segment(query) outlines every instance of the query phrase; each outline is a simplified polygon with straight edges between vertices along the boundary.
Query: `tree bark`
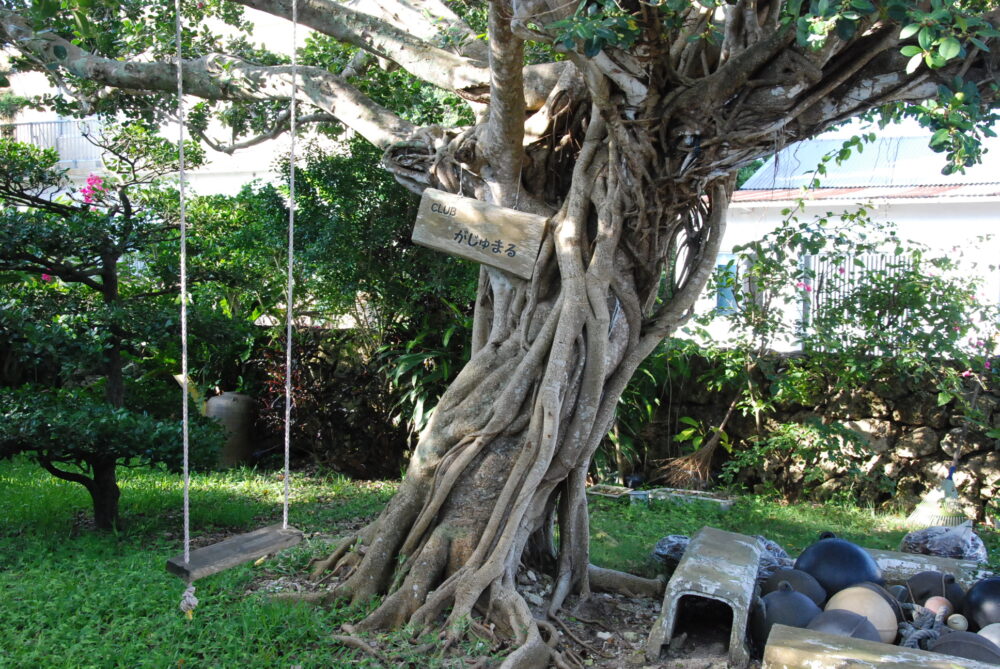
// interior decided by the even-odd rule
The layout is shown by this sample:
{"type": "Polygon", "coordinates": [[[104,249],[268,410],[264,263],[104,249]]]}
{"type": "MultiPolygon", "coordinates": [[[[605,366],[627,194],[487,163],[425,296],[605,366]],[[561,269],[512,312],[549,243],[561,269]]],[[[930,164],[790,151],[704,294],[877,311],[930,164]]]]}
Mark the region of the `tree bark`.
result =
{"type": "Polygon", "coordinates": [[[96,457],[86,462],[92,473],[90,477],[80,473],[67,471],[56,466],[52,459],[45,454],[39,454],[39,462],[43,468],[57,478],[82,485],[86,488],[91,497],[96,528],[105,531],[115,531],[121,529],[119,510],[120,489],[116,477],[116,464],[113,457],[96,457]]]}

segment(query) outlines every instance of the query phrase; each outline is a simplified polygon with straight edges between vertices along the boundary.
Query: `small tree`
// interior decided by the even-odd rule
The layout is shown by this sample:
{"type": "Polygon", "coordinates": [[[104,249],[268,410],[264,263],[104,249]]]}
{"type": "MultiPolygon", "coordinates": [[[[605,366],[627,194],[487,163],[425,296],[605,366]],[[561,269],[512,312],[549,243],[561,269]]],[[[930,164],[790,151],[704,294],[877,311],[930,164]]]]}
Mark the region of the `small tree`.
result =
{"type": "MultiPolygon", "coordinates": [[[[159,341],[176,330],[171,324],[175,284],[144,272],[141,252],[177,239],[177,224],[146,206],[159,176],[172,169],[174,150],[169,143],[135,127],[108,138],[106,146],[115,175],[107,178],[91,175],[85,186],[75,191],[57,166],[57,153],[0,138],[0,152],[6,157],[0,168],[0,272],[7,279],[0,327],[24,364],[49,359],[47,386],[33,386],[3,393],[3,420],[0,429],[0,458],[27,451],[52,475],[84,485],[92,497],[97,528],[110,530],[119,526],[117,466],[135,461],[176,464],[180,441],[179,425],[126,405],[126,369],[149,357],[159,341]]],[[[196,429],[194,444],[201,444],[210,433],[196,429]]]]}

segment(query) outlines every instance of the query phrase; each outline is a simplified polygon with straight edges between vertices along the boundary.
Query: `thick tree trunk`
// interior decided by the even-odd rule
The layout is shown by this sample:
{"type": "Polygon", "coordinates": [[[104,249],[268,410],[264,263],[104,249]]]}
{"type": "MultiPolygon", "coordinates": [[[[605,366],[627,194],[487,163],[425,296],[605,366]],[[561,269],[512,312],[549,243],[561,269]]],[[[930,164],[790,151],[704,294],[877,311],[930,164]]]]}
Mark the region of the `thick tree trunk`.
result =
{"type": "Polygon", "coordinates": [[[478,610],[519,645],[506,664],[512,667],[543,666],[558,652],[547,645],[528,605],[515,591],[515,575],[528,559],[550,572],[556,584],[546,609],[555,616],[570,593],[588,594],[589,533],[585,484],[590,459],[610,427],[618,399],[636,367],[666,335],[684,321],[713,267],[722,233],[730,183],[728,175],[710,184],[708,195],[677,200],[651,214],[647,229],[635,225],[635,211],[646,211],[620,181],[636,166],[597,112],[593,112],[576,159],[570,189],[559,211],[553,216],[530,283],[487,268],[477,304],[476,352],[441,400],[417,448],[398,494],[374,523],[346,541],[316,569],[317,576],[332,568],[340,580],[331,597],[360,601],[386,594],[382,604],[357,627],[365,631],[415,624],[418,628],[442,624],[455,636],[478,610]],[[686,254],[682,272],[664,271],[663,259],[686,254]],[[558,546],[554,542],[553,515],[558,526],[558,546]]]}
{"type": "Polygon", "coordinates": [[[87,486],[92,499],[96,529],[108,531],[121,529],[119,511],[120,490],[116,478],[116,464],[113,458],[102,458],[91,463],[93,478],[91,484],[87,486]]]}

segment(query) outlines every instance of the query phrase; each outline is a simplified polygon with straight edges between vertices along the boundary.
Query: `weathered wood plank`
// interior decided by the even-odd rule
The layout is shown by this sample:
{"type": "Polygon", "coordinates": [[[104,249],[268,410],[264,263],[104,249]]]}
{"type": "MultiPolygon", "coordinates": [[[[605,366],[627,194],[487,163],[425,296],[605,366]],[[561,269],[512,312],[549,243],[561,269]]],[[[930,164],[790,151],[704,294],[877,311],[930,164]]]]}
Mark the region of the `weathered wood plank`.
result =
{"type": "Polygon", "coordinates": [[[996,665],[932,652],[901,647],[865,640],[855,639],[777,624],[772,627],[765,650],[761,669],[854,669],[866,668],[893,669],[982,669],[995,669],[996,665]]]}
{"type": "Polygon", "coordinates": [[[190,552],[190,561],[185,564],[183,553],[168,560],[166,565],[168,571],[188,581],[193,581],[298,544],[302,539],[302,532],[292,527],[284,528],[280,525],[274,525],[232,537],[220,542],[190,552]]]}
{"type": "Polygon", "coordinates": [[[412,236],[415,243],[477,262],[497,267],[523,278],[531,278],[545,228],[545,217],[496,206],[477,200],[433,189],[426,189],[423,193],[412,236]]]}

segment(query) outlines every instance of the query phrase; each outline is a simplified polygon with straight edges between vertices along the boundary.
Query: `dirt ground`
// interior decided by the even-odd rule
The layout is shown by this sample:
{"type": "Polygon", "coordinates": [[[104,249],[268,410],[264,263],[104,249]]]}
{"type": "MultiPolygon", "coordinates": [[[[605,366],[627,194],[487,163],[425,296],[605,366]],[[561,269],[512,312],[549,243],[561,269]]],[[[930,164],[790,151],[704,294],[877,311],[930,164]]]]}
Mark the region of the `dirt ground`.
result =
{"type": "MultiPolygon", "coordinates": [[[[672,642],[664,647],[657,662],[649,662],[645,655],[645,644],[661,608],[662,600],[606,593],[595,593],[583,603],[574,598],[568,598],[559,622],[552,623],[560,635],[560,648],[570,650],[583,666],[598,669],[723,669],[729,666],[727,659],[731,615],[710,607],[704,610],[688,610],[681,612],[672,642]]],[[[314,592],[331,587],[329,583],[318,586],[303,575],[285,576],[275,579],[263,575],[247,589],[247,594],[314,592]]],[[[549,578],[524,569],[518,576],[519,589],[540,620],[545,619],[545,604],[552,585],[549,578]]],[[[498,661],[455,654],[452,662],[445,661],[446,666],[484,668],[498,665],[498,661]]],[[[408,654],[405,649],[395,648],[367,639],[372,650],[385,658],[404,657],[408,654]]],[[[385,666],[408,666],[407,661],[402,660],[385,666]]],[[[502,643],[494,646],[491,651],[503,651],[502,643]]]]}

